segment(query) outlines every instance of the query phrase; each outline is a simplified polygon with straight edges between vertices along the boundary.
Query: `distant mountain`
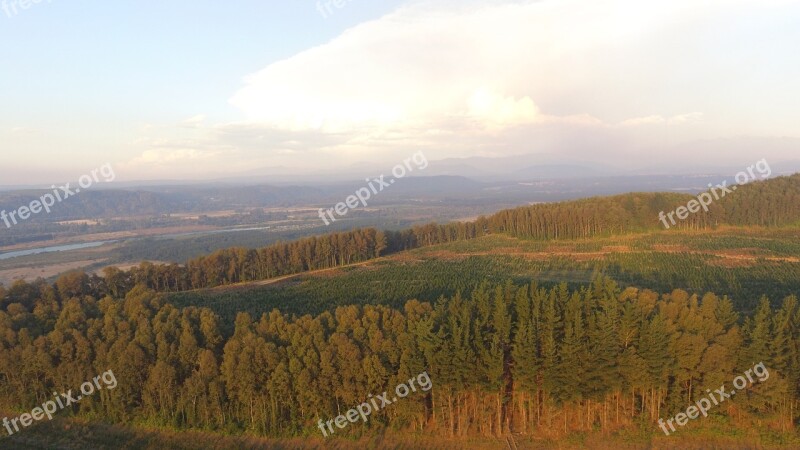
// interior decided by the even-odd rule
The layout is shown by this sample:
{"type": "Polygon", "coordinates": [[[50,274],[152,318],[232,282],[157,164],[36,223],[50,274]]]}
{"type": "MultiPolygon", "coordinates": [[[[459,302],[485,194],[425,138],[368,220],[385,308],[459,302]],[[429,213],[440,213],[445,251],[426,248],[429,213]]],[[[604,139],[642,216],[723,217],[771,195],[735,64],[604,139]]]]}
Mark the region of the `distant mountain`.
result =
{"type": "MultiPolygon", "coordinates": [[[[734,172],[724,175],[637,175],[618,173],[614,176],[589,175],[594,172],[613,170],[606,167],[592,168],[580,165],[558,164],[526,166],[520,163],[515,170],[502,175],[486,175],[501,167],[496,164],[487,164],[482,178],[446,175],[428,175],[457,166],[469,167],[469,163],[482,163],[483,159],[452,160],[450,166],[436,167],[433,162],[421,177],[416,172],[391,184],[372,196],[369,204],[373,206],[416,201],[479,204],[495,203],[514,204],[546,203],[631,192],[667,192],[695,194],[725,180],[732,184],[734,172]]],[[[359,189],[372,185],[378,188],[378,183],[372,182],[377,173],[368,180],[352,178],[348,181],[317,183],[299,183],[282,185],[223,182],[188,184],[157,184],[118,189],[116,184],[93,188],[67,199],[64,205],[59,204],[47,215],[37,214],[32,220],[41,221],[132,216],[150,216],[163,214],[266,207],[329,206],[343,201],[359,189]]],[[[52,191],[27,189],[0,192],[0,210],[13,211],[52,191]]],[[[383,181],[387,182],[392,178],[389,171],[383,181]]],[[[512,160],[519,162],[526,158],[512,160]]]]}
{"type": "MultiPolygon", "coordinates": [[[[222,183],[198,185],[164,185],[146,186],[130,189],[104,189],[88,190],[65,199],[63,204],[57,203],[49,214],[32,216],[33,220],[57,221],[71,219],[158,215],[171,213],[194,212],[260,207],[284,207],[334,204],[343,201],[357,190],[369,186],[366,180],[312,186],[234,185],[222,183]]],[[[435,200],[452,196],[467,197],[478,195],[483,191],[485,185],[463,177],[409,177],[400,179],[375,195],[370,203],[375,205],[388,202],[418,199],[435,200]]],[[[0,210],[13,211],[53,191],[28,189],[0,193],[0,210]]],[[[377,190],[380,184],[372,182],[377,190]]]]}
{"type": "Polygon", "coordinates": [[[570,162],[556,155],[528,154],[497,158],[481,157],[455,158],[432,161],[426,171],[426,175],[458,175],[465,176],[486,182],[513,181],[525,181],[549,179],[561,179],[587,177],[611,176],[625,174],[621,169],[609,165],[578,162],[570,162]]]}

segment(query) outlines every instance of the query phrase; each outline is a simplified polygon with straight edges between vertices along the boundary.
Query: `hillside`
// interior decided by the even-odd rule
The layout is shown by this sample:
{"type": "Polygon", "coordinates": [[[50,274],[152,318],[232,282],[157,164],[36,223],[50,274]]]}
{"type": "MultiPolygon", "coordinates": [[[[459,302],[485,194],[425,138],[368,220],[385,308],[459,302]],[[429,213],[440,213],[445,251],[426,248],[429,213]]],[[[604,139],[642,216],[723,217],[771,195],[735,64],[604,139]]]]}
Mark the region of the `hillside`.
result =
{"type": "MultiPolygon", "coordinates": [[[[631,194],[624,196],[524,208],[465,223],[420,226],[397,232],[362,229],[280,243],[256,250],[228,249],[178,265],[143,264],[128,271],[109,269],[101,276],[72,272],[53,282],[18,283],[0,290],[0,363],[0,408],[20,412],[39,401],[38,394],[76,387],[88,376],[111,368],[115,375],[115,395],[98,395],[68,409],[65,414],[115,424],[137,417],[137,423],[167,430],[199,430],[210,433],[252,434],[268,438],[319,437],[320,420],[330,418],[380,392],[391,392],[414,379],[419,389],[400,398],[389,394],[387,408],[335,435],[347,439],[386,436],[382,445],[442,447],[430,435],[475,448],[513,442],[525,449],[558,445],[645,448],[687,448],[747,441],[758,447],[794,448],[800,443],[793,429],[797,409],[800,366],[800,229],[796,226],[715,226],[635,232],[635,226],[597,229],[592,237],[566,238],[563,233],[578,226],[557,227],[560,239],[516,236],[525,232],[495,228],[532,213],[575,214],[575,225],[588,217],[611,216],[614,204],[643,220],[666,195],[631,194]],[[688,401],[756,366],[760,377],[703,420],[678,431],[675,439],[661,436],[658,419],[679,413],[688,401]]],[[[799,182],[795,177],[754,185],[744,199],[755,199],[799,182]]],[[[140,439],[134,434],[95,423],[88,428],[121,439],[140,439]]],[[[791,223],[791,210],[780,205],[792,196],[790,189],[771,203],[791,223]]],[[[147,437],[148,442],[173,439],[166,430],[147,437]]],[[[719,204],[734,219],[739,203],[719,204]]],[[[321,446],[350,445],[333,438],[321,446]]],[[[243,444],[255,448],[271,441],[243,444]]],[[[237,444],[220,440],[221,448],[237,444]]]]}
{"type": "MultiPolygon", "coordinates": [[[[671,211],[692,200],[693,196],[673,194],[630,194],[551,204],[543,204],[503,211],[489,217],[481,217],[472,222],[460,222],[443,225],[430,224],[400,231],[381,231],[370,228],[312,237],[286,243],[279,243],[259,249],[231,248],[188,261],[185,265],[160,265],[144,264],[125,272],[109,269],[104,279],[96,281],[105,284],[109,291],[123,295],[137,283],[162,292],[186,291],[261,280],[361,262],[401,251],[469,240],[489,235],[506,235],[541,242],[566,242],[601,237],[623,237],[635,233],[652,232],[666,236],[679,231],[706,232],[728,225],[766,226],[772,229],[800,222],[800,174],[742,186],[735,195],[727,196],[712,204],[708,213],[696,214],[669,230],[664,230],[658,219],[660,211],[671,211]]],[[[722,281],[717,277],[709,280],[707,285],[677,279],[658,286],[662,288],[674,281],[695,289],[716,288],[722,281]]],[[[628,282],[623,273],[628,263],[618,262],[619,270],[611,269],[611,275],[628,282]]],[[[740,305],[753,303],[741,301],[740,305]]],[[[742,291],[730,291],[738,295],[742,291]]]]}
{"type": "Polygon", "coordinates": [[[635,193],[609,197],[599,197],[562,203],[537,205],[499,212],[488,219],[489,229],[493,232],[507,232],[514,236],[539,239],[563,239],[622,234],[652,230],[664,230],[667,224],[670,228],[683,229],[708,229],[724,225],[751,226],[778,226],[798,223],[800,219],[800,173],[787,177],[783,177],[737,186],[726,186],[730,190],[727,194],[720,188],[714,187],[706,193],[709,199],[707,211],[703,208],[682,220],[660,222],[659,213],[667,214],[695,199],[696,196],[681,194],[649,193],[635,193]]]}
{"type": "Polygon", "coordinates": [[[169,294],[169,301],[181,306],[197,305],[211,308],[231,323],[238,311],[247,311],[256,317],[275,308],[288,313],[319,313],[350,304],[368,304],[400,307],[408,297],[433,302],[441,295],[450,296],[459,291],[467,295],[483,280],[527,282],[535,281],[543,285],[553,285],[565,282],[572,286],[591,282],[595,276],[608,276],[624,286],[633,286],[662,291],[678,288],[701,295],[709,291],[730,297],[737,309],[745,312],[752,311],[763,294],[775,300],[800,292],[800,228],[766,230],[729,227],[724,229],[692,232],[656,232],[614,237],[572,240],[540,241],[495,235],[420,248],[349,266],[283,277],[265,282],[250,282],[169,294]]]}

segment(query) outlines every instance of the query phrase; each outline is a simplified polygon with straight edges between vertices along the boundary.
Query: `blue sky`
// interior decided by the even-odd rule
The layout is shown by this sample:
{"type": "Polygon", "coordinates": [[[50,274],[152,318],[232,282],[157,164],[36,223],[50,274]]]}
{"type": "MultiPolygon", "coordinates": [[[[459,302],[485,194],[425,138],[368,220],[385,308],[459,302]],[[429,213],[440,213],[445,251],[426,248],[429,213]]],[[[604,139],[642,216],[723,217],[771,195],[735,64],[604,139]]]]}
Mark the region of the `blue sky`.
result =
{"type": "Polygon", "coordinates": [[[139,116],[141,120],[167,119],[175,120],[202,110],[232,119],[237,112],[216,100],[228,96],[240,86],[242,77],[269,64],[330,40],[355,24],[381,16],[401,3],[396,0],[373,1],[355,0],[326,19],[316,10],[316,0],[258,1],[239,1],[231,3],[204,0],[163,2],[44,0],[10,17],[0,9],[0,39],[7,44],[0,46],[0,58],[7,69],[0,71],[3,99],[16,107],[0,109],[2,121],[41,119],[49,115],[60,121],[59,106],[65,106],[77,114],[91,114],[94,118],[107,120],[111,104],[118,104],[117,112],[126,120],[139,116]]]}
{"type": "Polygon", "coordinates": [[[679,0],[663,4],[628,0],[462,1],[348,0],[325,19],[317,9],[317,0],[249,1],[91,2],[72,0],[45,0],[16,11],[8,17],[0,2],[0,177],[0,184],[54,183],[110,161],[123,179],[203,179],[272,170],[318,170],[349,166],[364,161],[388,164],[421,149],[432,159],[465,156],[502,156],[527,153],[555,154],[571,162],[590,162],[597,157],[626,164],[632,161],[657,162],[656,156],[669,153],[671,165],[712,162],[720,158],[788,158],[796,154],[800,67],[796,53],[800,12],[797,2],[774,0],[679,0]],[[751,153],[739,144],[732,154],[716,143],[740,139],[763,139],[770,154],[751,153]]]}
{"type": "MultiPolygon", "coordinates": [[[[0,128],[45,132],[51,137],[44,146],[34,145],[35,151],[44,157],[63,158],[65,151],[86,160],[74,165],[74,170],[109,153],[126,144],[144,124],[177,122],[202,112],[214,120],[226,121],[241,118],[241,113],[227,103],[227,98],[241,86],[243,77],[269,64],[330,40],[355,24],[382,16],[401,3],[397,0],[354,0],[326,18],[318,11],[316,0],[256,1],[223,2],[203,0],[162,2],[46,0],[23,9],[18,2],[7,0],[11,17],[0,7],[0,74],[0,128]],[[84,148],[80,148],[86,134],[94,136],[84,148]],[[59,142],[70,150],[59,149],[59,142]]],[[[25,149],[6,148],[0,143],[4,159],[28,172],[38,170],[29,164],[25,149]]],[[[21,182],[57,175],[68,176],[56,167],[39,166],[42,177],[33,172],[19,178],[21,182]]],[[[15,177],[12,170],[5,178],[15,177]]]]}

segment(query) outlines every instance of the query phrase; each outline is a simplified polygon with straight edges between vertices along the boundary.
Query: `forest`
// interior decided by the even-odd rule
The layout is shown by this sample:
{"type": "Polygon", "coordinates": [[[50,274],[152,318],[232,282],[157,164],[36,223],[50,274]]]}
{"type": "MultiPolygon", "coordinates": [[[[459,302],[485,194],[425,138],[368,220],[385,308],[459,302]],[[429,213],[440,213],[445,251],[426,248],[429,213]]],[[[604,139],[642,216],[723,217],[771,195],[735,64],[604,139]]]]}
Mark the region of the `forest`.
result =
{"type": "Polygon", "coordinates": [[[70,275],[53,283],[20,283],[0,292],[3,303],[0,319],[0,399],[5,410],[24,410],[48,397],[51,392],[73,389],[93,374],[113,370],[119,385],[70,407],[71,413],[82,417],[190,429],[256,433],[274,437],[315,434],[318,418],[331,417],[375,393],[385,391],[426,370],[434,389],[408,397],[346,432],[355,436],[378,429],[431,431],[450,436],[499,436],[509,432],[562,436],[573,431],[609,431],[633,428],[654,429],[658,418],[671,416],[715,388],[763,361],[771,376],[712,411],[710,421],[733,421],[743,427],[755,420],[776,430],[792,430],[796,421],[800,370],[800,311],[796,297],[787,297],[775,307],[764,297],[753,315],[741,318],[729,300],[708,292],[701,297],[677,290],[665,294],[633,288],[621,289],[606,277],[572,290],[563,284],[547,289],[534,284],[480,283],[467,299],[459,294],[430,303],[409,299],[401,309],[379,306],[347,306],[315,316],[288,316],[276,310],[260,317],[239,313],[232,333],[223,333],[217,316],[206,308],[178,308],[163,302],[159,294],[139,284],[123,298],[92,297],[86,276],[70,275]]]}
{"type": "MultiPolygon", "coordinates": [[[[659,193],[634,193],[608,197],[599,197],[553,204],[541,204],[502,211],[489,218],[489,230],[493,232],[506,232],[518,237],[538,239],[573,239],[663,229],[658,220],[658,213],[671,211],[695,197],[685,194],[659,193]]],[[[732,194],[710,204],[708,212],[702,211],[690,215],[686,220],[678,222],[675,228],[686,230],[702,230],[724,225],[773,227],[798,223],[800,219],[800,173],[791,176],[778,178],[742,185],[732,194]]]]}

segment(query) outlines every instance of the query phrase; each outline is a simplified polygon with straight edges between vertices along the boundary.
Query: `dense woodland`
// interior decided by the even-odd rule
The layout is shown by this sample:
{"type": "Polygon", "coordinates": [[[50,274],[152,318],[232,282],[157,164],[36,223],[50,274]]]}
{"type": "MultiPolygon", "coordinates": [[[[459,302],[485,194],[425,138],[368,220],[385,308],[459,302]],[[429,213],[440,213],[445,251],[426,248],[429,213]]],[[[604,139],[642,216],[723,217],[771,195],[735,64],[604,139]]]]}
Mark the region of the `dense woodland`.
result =
{"type": "MultiPolygon", "coordinates": [[[[594,198],[553,204],[541,204],[502,211],[489,218],[489,230],[493,232],[507,232],[518,237],[540,239],[575,239],[665,229],[658,218],[660,212],[669,213],[696,197],[683,194],[651,193],[638,193],[607,197],[594,198]]],[[[780,178],[738,186],[737,190],[724,196],[710,204],[708,212],[701,210],[682,221],[677,220],[674,226],[669,222],[671,228],[696,230],[713,228],[720,225],[751,226],[779,226],[797,223],[800,219],[800,174],[780,178]]],[[[722,195],[717,188],[717,195],[722,195]]]]}
{"type": "Polygon", "coordinates": [[[711,422],[723,417],[745,424],[752,419],[781,430],[791,430],[796,419],[800,368],[800,307],[792,296],[773,309],[765,298],[753,316],[740,320],[730,301],[709,293],[700,298],[679,290],[664,294],[630,288],[623,291],[605,278],[573,291],[563,284],[548,290],[532,285],[482,284],[467,299],[458,295],[430,304],[410,299],[400,311],[384,306],[347,306],[316,316],[289,317],[276,311],[256,318],[240,313],[231,334],[222,333],[218,317],[205,308],[174,308],[153,291],[138,285],[123,299],[93,297],[87,276],[72,273],[53,284],[20,282],[1,292],[0,331],[0,401],[5,410],[24,410],[111,368],[119,383],[114,391],[104,391],[71,407],[72,413],[110,420],[235,432],[248,431],[271,436],[315,434],[317,420],[330,418],[426,370],[434,389],[408,396],[346,432],[357,434],[378,428],[433,431],[446,435],[501,435],[507,432],[557,434],[578,430],[609,430],[640,426],[657,433],[656,419],[673,415],[706,393],[763,361],[771,376],[713,410],[711,422]]]}

